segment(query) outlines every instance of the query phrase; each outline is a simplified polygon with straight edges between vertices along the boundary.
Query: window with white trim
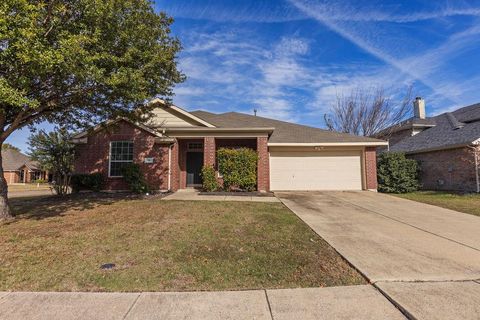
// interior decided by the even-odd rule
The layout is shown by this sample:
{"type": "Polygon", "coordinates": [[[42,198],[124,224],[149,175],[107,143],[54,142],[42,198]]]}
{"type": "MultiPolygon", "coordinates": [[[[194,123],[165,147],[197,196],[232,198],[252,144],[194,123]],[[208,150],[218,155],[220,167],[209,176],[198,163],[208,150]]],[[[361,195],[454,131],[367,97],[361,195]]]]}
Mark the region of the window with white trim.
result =
{"type": "Polygon", "coordinates": [[[133,162],[133,142],[129,141],[111,141],[110,144],[109,167],[109,177],[122,177],[122,168],[126,165],[133,162]]]}

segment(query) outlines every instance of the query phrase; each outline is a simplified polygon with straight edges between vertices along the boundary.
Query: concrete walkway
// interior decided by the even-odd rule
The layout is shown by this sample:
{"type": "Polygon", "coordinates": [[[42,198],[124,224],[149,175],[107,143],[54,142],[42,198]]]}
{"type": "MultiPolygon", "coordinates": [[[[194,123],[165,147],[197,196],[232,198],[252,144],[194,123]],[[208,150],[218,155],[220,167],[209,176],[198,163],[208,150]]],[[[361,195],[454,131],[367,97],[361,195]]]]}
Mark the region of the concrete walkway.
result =
{"type": "Polygon", "coordinates": [[[278,197],[294,212],[361,272],[394,303],[413,318],[422,319],[480,319],[480,285],[477,281],[480,277],[480,217],[371,192],[293,192],[291,193],[277,193],[278,197]]]}
{"type": "Polygon", "coordinates": [[[292,319],[363,319],[367,320],[386,319],[406,319],[384,296],[370,285],[340,287],[295,289],[210,292],[196,292],[136,293],[0,293],[0,320],[50,320],[103,319],[107,320],[166,319],[198,319],[202,320],[231,319],[287,320],[292,319]]]}
{"type": "Polygon", "coordinates": [[[174,193],[163,198],[163,200],[174,200],[197,201],[231,201],[254,202],[280,202],[276,197],[272,196],[250,196],[238,195],[234,196],[226,195],[201,195],[199,191],[194,189],[183,189],[174,193]]]}

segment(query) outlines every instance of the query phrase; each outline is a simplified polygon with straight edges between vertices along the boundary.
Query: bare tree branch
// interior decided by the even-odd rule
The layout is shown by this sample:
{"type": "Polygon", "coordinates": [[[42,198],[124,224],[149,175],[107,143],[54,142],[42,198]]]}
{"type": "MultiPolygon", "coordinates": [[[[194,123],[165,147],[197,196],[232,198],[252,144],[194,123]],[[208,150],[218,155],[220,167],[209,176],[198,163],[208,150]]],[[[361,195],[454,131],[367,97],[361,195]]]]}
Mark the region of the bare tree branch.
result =
{"type": "Polygon", "coordinates": [[[379,87],[367,90],[358,88],[354,90],[347,96],[343,94],[337,95],[335,104],[332,108],[330,113],[324,115],[325,123],[329,130],[342,132],[362,136],[373,136],[381,131],[393,126],[406,119],[411,112],[412,94],[412,87],[408,88],[402,101],[397,102],[385,94],[384,88],[379,87]]]}

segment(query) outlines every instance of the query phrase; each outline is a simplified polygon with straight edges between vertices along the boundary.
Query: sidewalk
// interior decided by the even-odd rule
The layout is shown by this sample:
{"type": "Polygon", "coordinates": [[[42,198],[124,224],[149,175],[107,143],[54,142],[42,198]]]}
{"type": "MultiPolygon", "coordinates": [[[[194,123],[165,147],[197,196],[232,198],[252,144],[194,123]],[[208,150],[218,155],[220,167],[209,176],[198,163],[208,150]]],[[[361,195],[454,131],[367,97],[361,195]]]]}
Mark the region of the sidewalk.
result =
{"type": "Polygon", "coordinates": [[[405,319],[403,315],[380,293],[372,286],[368,285],[338,287],[294,289],[204,292],[127,293],[98,293],[14,292],[10,293],[0,292],[0,320],[8,320],[57,320],[97,319],[114,320],[155,319],[257,319],[261,320],[312,319],[363,319],[367,320],[382,319],[405,319]]]}
{"type": "Polygon", "coordinates": [[[163,200],[173,200],[196,201],[232,201],[255,202],[281,202],[274,196],[255,196],[233,195],[202,195],[198,190],[192,189],[183,189],[174,193],[163,198],[163,200]]]}

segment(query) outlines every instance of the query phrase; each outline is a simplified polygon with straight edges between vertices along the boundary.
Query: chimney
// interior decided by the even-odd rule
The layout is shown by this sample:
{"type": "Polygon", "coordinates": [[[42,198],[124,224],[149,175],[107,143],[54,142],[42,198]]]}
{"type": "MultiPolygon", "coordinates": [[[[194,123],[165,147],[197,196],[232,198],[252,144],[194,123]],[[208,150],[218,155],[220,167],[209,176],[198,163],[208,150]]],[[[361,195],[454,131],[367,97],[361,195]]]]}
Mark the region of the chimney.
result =
{"type": "Polygon", "coordinates": [[[426,118],[425,104],[425,100],[420,97],[416,97],[414,103],[413,101],[414,109],[414,116],[415,118],[424,119],[426,118]]]}

